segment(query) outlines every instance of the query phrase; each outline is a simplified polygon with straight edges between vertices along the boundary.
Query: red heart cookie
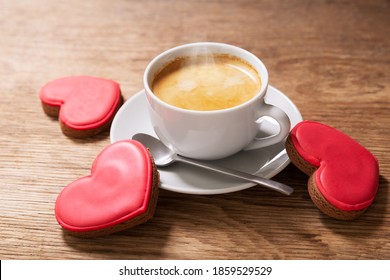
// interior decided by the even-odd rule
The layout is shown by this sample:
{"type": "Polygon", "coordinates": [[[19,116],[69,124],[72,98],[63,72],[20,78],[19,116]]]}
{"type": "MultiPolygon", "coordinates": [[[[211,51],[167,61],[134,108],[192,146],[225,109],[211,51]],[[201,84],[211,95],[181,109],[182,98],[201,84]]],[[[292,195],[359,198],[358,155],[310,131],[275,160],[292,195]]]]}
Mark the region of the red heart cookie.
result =
{"type": "Polygon", "coordinates": [[[41,89],[40,96],[42,106],[46,114],[53,117],[59,117],[61,128],[64,134],[71,137],[81,138],[93,136],[109,128],[110,125],[117,111],[122,103],[122,99],[119,84],[113,81],[100,78],[85,76],[76,76],[57,79],[48,83],[41,89]]]}
{"type": "Polygon", "coordinates": [[[338,219],[347,220],[354,219],[365,211],[372,203],[376,195],[378,187],[379,167],[377,159],[365,148],[348,136],[334,128],[328,126],[321,123],[310,121],[303,121],[295,126],[290,133],[286,143],[286,150],[292,162],[305,173],[310,176],[308,184],[309,193],[313,201],[321,211],[330,216],[338,219]]]}
{"type": "Polygon", "coordinates": [[[92,166],[90,175],[76,180],[64,188],[57,198],[55,209],[56,220],[69,233],[85,237],[105,235],[125,229],[147,221],[153,216],[157,201],[158,193],[159,175],[149,151],[139,142],[132,140],[123,140],[110,145],[103,150],[95,160],[92,166]]]}

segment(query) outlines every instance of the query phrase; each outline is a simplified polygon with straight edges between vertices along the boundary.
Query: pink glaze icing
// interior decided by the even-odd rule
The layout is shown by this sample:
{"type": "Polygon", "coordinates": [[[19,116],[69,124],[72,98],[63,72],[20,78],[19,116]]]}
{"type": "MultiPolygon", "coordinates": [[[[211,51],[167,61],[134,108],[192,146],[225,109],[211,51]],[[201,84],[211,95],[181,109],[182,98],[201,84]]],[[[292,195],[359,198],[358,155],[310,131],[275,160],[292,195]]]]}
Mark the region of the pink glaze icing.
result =
{"type": "Polygon", "coordinates": [[[106,123],[114,114],[121,99],[121,94],[119,84],[110,80],[100,78],[85,76],[71,76],[57,79],[48,83],[41,89],[40,96],[41,101],[47,105],[60,107],[59,119],[67,126],[73,129],[78,130],[94,129],[106,123]]]}
{"type": "Polygon", "coordinates": [[[366,208],[373,202],[378,188],[379,167],[377,159],[365,148],[348,136],[333,128],[321,123],[310,121],[303,121],[295,126],[291,131],[292,139],[294,146],[303,159],[312,165],[318,167],[315,173],[315,181],[318,188],[322,195],[333,205],[337,208],[344,211],[359,210],[366,208]]]}
{"type": "Polygon", "coordinates": [[[59,195],[56,202],[55,209],[56,218],[59,224],[64,228],[68,230],[82,232],[102,229],[113,226],[131,219],[147,211],[153,184],[153,168],[151,159],[149,154],[145,147],[139,142],[132,140],[123,140],[110,145],[103,150],[95,160],[92,166],[90,175],[78,179],[65,187],[59,195]]]}

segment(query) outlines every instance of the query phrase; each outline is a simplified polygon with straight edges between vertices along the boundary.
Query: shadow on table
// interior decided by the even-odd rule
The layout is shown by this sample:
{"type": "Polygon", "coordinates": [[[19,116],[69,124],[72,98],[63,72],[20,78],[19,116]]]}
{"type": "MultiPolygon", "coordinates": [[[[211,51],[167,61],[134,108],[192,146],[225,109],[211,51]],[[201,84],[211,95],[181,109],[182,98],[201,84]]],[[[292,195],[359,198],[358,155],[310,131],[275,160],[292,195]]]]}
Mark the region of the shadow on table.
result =
{"type": "Polygon", "coordinates": [[[106,236],[91,238],[84,238],[72,236],[66,233],[63,233],[63,237],[68,246],[69,246],[76,250],[81,251],[86,253],[85,258],[98,259],[133,259],[158,258],[164,246],[165,242],[169,235],[170,229],[170,223],[164,223],[164,218],[159,210],[159,205],[157,205],[155,214],[153,218],[145,223],[129,229],[125,230],[106,236]]]}

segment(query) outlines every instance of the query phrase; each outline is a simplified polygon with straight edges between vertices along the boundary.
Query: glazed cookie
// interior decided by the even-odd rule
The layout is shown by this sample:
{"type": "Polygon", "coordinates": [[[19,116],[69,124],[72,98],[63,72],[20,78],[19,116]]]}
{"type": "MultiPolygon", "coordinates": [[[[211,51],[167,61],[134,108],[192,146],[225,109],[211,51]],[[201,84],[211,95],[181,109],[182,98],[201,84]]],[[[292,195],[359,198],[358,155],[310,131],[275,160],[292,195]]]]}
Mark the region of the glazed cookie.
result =
{"type": "Polygon", "coordinates": [[[64,134],[71,137],[82,138],[93,136],[108,129],[117,111],[122,103],[122,99],[119,84],[111,80],[87,76],[71,76],[57,79],[48,83],[41,89],[40,96],[41,101],[44,112],[50,116],[59,118],[61,128],[64,134]]]}
{"type": "Polygon", "coordinates": [[[336,129],[321,123],[310,121],[304,121],[295,125],[286,141],[286,150],[292,162],[305,173],[310,176],[308,183],[308,190],[312,200],[321,211],[330,216],[342,220],[351,220],[362,214],[372,203],[377,192],[378,187],[379,167],[377,159],[365,148],[351,138],[336,129]]]}
{"type": "Polygon", "coordinates": [[[129,228],[147,221],[153,216],[157,202],[158,195],[159,175],[152,157],[147,148],[137,141],[131,140],[123,140],[114,143],[105,148],[97,157],[92,166],[90,175],[78,179],[64,188],[57,198],[55,208],[56,219],[65,231],[73,235],[84,237],[92,237],[106,235],[129,228]]]}

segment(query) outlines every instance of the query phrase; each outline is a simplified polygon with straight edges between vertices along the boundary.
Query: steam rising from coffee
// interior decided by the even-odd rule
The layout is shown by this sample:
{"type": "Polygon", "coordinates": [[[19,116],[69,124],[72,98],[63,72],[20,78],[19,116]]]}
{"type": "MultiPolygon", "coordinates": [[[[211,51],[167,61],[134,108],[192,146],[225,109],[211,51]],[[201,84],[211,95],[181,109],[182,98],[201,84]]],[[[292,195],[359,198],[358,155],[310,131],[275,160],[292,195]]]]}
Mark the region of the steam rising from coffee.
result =
{"type": "Polygon", "coordinates": [[[221,53],[207,53],[207,49],[200,49],[199,52],[190,56],[179,57],[167,64],[161,71],[157,73],[152,85],[152,90],[157,97],[169,104],[183,109],[205,111],[227,109],[241,104],[252,98],[261,89],[261,81],[257,72],[253,67],[243,60],[237,57],[221,53]]]}

